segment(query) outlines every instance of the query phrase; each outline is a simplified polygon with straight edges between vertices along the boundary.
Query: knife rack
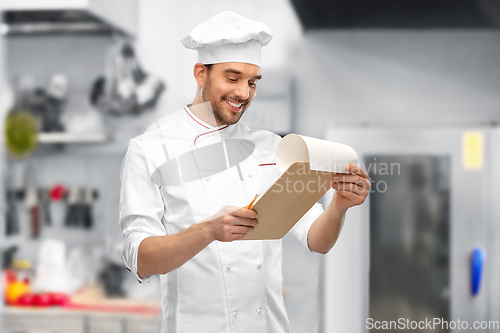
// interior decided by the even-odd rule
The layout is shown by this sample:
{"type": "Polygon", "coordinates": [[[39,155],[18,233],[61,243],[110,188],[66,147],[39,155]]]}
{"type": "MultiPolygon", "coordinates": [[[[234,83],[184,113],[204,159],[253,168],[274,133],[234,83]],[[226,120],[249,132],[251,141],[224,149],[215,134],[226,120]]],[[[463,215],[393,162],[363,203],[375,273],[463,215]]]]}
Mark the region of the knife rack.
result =
{"type": "MultiPolygon", "coordinates": [[[[6,191],[6,198],[9,198],[21,201],[22,200],[24,200],[26,191],[23,189],[10,189],[6,191]]],[[[38,198],[40,198],[44,197],[48,194],[50,190],[48,189],[39,189],[38,188],[37,193],[38,198]]],[[[92,189],[93,199],[94,200],[98,199],[99,195],[98,191],[94,189],[93,191],[92,189]]],[[[67,192],[64,196],[61,201],[66,201],[68,197],[69,193],[69,191],[67,191],[67,192]]]]}

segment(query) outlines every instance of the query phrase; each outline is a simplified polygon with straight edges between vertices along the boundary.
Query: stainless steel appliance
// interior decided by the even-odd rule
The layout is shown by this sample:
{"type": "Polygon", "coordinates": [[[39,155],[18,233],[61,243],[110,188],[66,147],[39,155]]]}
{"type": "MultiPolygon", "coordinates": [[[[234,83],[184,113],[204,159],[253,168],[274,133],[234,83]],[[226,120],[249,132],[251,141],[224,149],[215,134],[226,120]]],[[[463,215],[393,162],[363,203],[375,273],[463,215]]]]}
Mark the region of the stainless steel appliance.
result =
{"type": "Polygon", "coordinates": [[[333,250],[324,259],[321,293],[323,308],[321,327],[324,332],[365,332],[381,328],[388,332],[398,332],[407,329],[430,332],[457,332],[467,327],[477,332],[498,332],[500,317],[499,265],[500,177],[500,129],[496,127],[472,128],[380,128],[358,127],[354,128],[329,128],[326,134],[327,140],[348,144],[357,151],[362,166],[371,175],[372,191],[364,205],[349,210],[343,232],[333,250]],[[426,327],[413,327],[423,321],[426,327]]]}

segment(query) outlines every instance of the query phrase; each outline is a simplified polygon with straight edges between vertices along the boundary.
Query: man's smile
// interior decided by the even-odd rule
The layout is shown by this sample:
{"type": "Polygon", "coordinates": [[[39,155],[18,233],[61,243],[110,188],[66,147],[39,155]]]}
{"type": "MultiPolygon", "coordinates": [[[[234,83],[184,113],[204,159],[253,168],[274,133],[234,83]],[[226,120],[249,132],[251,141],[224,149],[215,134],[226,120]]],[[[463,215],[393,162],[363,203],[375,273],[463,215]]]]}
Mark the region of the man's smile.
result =
{"type": "Polygon", "coordinates": [[[241,112],[243,108],[244,103],[239,103],[226,99],[224,99],[224,100],[231,110],[235,112],[241,112]]]}

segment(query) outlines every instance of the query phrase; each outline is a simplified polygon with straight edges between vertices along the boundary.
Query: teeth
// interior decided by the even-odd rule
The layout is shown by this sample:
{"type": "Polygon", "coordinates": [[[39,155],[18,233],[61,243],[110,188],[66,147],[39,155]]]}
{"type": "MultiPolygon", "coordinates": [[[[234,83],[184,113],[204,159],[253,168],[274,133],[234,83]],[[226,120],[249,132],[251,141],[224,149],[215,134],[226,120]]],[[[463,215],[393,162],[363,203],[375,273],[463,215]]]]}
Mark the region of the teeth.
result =
{"type": "Polygon", "coordinates": [[[235,103],[231,101],[227,100],[225,100],[227,103],[236,108],[242,107],[240,106],[244,103],[235,103]]]}

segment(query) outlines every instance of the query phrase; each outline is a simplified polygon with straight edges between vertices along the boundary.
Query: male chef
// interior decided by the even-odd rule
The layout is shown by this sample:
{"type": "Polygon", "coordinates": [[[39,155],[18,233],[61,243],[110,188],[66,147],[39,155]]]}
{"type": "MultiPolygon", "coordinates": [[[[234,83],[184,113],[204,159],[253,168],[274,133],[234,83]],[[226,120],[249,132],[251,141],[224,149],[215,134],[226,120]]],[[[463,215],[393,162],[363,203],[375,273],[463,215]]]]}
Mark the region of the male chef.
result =
{"type": "MultiPolygon", "coordinates": [[[[282,240],[240,240],[259,225],[256,211],[245,208],[256,193],[270,186],[280,175],[274,161],[274,154],[281,137],[268,131],[251,129],[238,121],[250,105],[256,93],[258,82],[262,77],[260,65],[260,50],[273,38],[270,29],[265,25],[232,12],[223,12],[198,25],[181,41],[186,47],[198,51],[198,62],[194,66],[193,74],[198,86],[192,103],[152,125],[144,134],[132,139],[123,163],[121,178],[120,223],[124,238],[123,259],[126,266],[141,282],[156,274],[160,274],[163,318],[162,333],[247,332],[289,332],[290,328],[282,295],[282,240]]],[[[332,187],[336,190],[332,200],[324,211],[320,204],[315,204],[291,230],[308,250],[326,254],[337,241],[348,208],[363,203],[368,193],[370,184],[366,172],[352,165],[347,165],[348,173],[332,178],[332,187]]]]}

